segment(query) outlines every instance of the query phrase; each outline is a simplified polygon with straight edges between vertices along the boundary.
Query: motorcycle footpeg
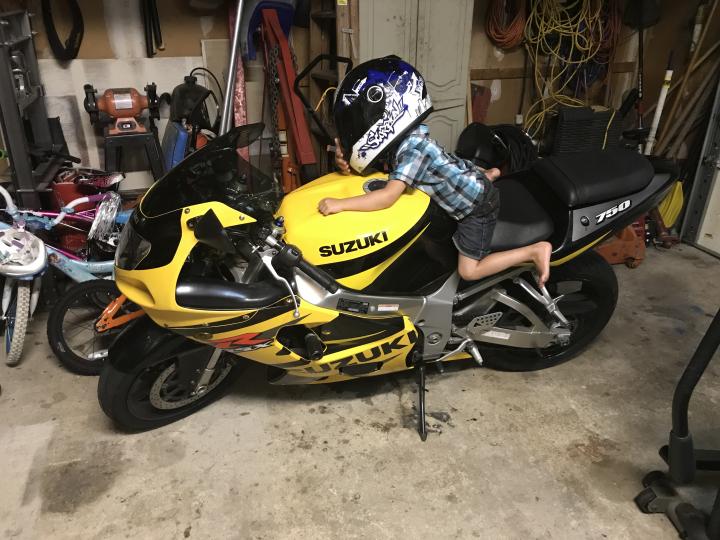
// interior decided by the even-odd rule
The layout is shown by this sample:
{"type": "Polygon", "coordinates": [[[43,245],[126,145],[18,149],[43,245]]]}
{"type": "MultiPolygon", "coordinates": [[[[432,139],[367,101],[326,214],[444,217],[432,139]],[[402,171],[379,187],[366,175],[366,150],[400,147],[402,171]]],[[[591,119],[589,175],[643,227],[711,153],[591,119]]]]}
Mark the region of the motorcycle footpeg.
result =
{"type": "Polygon", "coordinates": [[[467,344],[467,350],[475,362],[479,367],[483,367],[483,359],[481,354],[477,346],[474,342],[472,342],[467,344]]]}
{"type": "Polygon", "coordinates": [[[466,327],[466,334],[470,337],[474,337],[470,334],[478,335],[493,328],[502,317],[503,313],[501,312],[494,312],[488,314],[482,315],[474,318],[466,327]]]}

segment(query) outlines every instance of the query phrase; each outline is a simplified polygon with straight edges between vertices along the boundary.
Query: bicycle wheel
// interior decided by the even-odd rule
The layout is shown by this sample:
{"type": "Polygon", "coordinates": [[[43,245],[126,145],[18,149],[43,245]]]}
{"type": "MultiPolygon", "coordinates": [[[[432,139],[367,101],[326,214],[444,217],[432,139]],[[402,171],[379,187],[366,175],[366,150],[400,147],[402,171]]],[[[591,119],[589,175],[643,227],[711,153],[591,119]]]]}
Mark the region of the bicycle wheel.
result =
{"type": "MultiPolygon", "coordinates": [[[[62,295],[51,309],[48,320],[47,332],[49,344],[62,364],[70,371],[83,375],[98,375],[102,369],[110,345],[123,326],[120,326],[103,331],[98,331],[96,324],[106,307],[120,295],[114,281],[99,279],[79,283],[72,286],[62,295]]],[[[137,306],[128,301],[120,307],[120,314],[131,313],[138,310],[137,306]]]]}
{"type": "Polygon", "coordinates": [[[17,281],[17,284],[12,293],[12,297],[5,318],[4,339],[5,363],[9,366],[17,366],[20,361],[29,319],[31,290],[33,281],[17,281]]]}

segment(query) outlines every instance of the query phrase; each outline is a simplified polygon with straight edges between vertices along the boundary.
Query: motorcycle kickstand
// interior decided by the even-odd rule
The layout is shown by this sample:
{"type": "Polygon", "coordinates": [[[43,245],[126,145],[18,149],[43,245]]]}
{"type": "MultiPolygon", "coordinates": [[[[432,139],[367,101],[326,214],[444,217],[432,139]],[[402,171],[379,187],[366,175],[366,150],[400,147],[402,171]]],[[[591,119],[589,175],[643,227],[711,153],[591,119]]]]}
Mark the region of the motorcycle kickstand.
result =
{"type": "Polygon", "coordinates": [[[427,437],[427,430],[425,408],[425,393],[427,392],[425,383],[426,365],[424,362],[420,361],[415,368],[418,373],[418,432],[422,442],[426,441],[427,437]]]}

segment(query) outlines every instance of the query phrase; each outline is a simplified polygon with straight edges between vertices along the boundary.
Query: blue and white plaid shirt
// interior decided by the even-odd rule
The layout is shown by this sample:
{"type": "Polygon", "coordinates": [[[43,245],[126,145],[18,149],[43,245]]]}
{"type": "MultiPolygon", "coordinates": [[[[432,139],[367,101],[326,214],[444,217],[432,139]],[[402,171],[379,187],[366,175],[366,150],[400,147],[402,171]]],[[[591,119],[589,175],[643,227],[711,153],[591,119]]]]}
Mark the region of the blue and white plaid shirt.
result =
{"type": "Polygon", "coordinates": [[[393,170],[389,174],[389,180],[399,180],[426,193],[454,219],[460,220],[470,214],[474,207],[482,202],[487,190],[486,186],[489,181],[482,171],[473,163],[446,152],[438,143],[429,137],[429,131],[426,125],[420,123],[405,139],[400,145],[391,166],[393,170]]]}

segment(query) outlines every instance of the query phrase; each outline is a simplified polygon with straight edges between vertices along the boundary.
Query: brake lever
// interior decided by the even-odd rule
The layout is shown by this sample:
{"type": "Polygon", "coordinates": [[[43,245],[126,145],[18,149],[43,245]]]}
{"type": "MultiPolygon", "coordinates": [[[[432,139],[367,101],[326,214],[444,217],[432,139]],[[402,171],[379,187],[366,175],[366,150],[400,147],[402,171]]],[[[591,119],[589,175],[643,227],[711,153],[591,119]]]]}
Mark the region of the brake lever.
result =
{"type": "Polygon", "coordinates": [[[271,252],[266,252],[261,255],[261,260],[273,277],[285,285],[289,293],[294,305],[293,317],[296,319],[300,318],[299,307],[296,294],[295,294],[289,281],[285,277],[280,276],[272,264],[272,260],[275,255],[271,252]]]}

